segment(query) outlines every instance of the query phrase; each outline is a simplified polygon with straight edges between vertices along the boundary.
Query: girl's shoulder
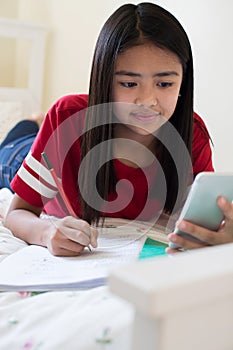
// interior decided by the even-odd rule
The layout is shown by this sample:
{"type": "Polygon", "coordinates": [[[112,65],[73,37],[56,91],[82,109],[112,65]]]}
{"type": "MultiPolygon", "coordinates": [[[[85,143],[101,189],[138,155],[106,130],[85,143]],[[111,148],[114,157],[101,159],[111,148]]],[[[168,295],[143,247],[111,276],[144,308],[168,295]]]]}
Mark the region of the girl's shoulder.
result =
{"type": "Polygon", "coordinates": [[[209,140],[210,140],[210,136],[206,125],[202,118],[195,112],[193,113],[194,119],[194,131],[193,129],[194,135],[194,139],[196,138],[203,137],[209,140]]]}
{"type": "MultiPolygon", "coordinates": [[[[78,114],[80,115],[82,120],[84,118],[83,113],[78,113],[81,111],[86,109],[88,104],[88,95],[86,94],[71,94],[60,97],[55,103],[54,103],[48,111],[48,112],[45,118],[45,122],[44,124],[50,125],[52,129],[56,129],[55,128],[66,120],[69,119],[78,114]]],[[[48,127],[47,125],[47,129],[49,129],[48,127]]]]}
{"type": "Polygon", "coordinates": [[[57,111],[62,112],[60,111],[72,110],[75,112],[77,112],[83,109],[87,108],[88,104],[88,95],[86,94],[70,94],[61,97],[55,102],[54,107],[55,107],[57,111]]]}

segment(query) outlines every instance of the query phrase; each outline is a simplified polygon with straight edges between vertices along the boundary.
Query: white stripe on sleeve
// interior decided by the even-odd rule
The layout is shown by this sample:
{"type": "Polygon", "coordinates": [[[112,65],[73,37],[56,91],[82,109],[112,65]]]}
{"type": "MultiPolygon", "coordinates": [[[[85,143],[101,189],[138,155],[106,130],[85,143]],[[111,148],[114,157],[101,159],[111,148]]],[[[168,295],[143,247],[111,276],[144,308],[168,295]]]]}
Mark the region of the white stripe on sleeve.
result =
{"type": "MultiPolygon", "coordinates": [[[[18,176],[29,186],[38,193],[43,196],[49,198],[49,199],[54,197],[57,193],[57,191],[53,190],[48,186],[47,186],[38,179],[36,178],[22,165],[18,171],[18,176]]],[[[29,152],[25,159],[27,165],[37,174],[38,174],[40,178],[46,181],[46,182],[54,187],[56,187],[56,185],[50,172],[50,171],[37,160],[32,156],[31,151],[29,151],[29,152]]]]}
{"type": "Polygon", "coordinates": [[[51,189],[43,184],[26,170],[22,165],[18,171],[18,176],[29,186],[38,193],[43,196],[49,198],[53,198],[56,194],[58,192],[51,189]]]}
{"type": "Polygon", "coordinates": [[[30,151],[26,157],[25,159],[28,166],[36,173],[48,183],[53,186],[56,187],[56,185],[50,172],[50,171],[37,160],[32,156],[31,151],[30,151]]]}

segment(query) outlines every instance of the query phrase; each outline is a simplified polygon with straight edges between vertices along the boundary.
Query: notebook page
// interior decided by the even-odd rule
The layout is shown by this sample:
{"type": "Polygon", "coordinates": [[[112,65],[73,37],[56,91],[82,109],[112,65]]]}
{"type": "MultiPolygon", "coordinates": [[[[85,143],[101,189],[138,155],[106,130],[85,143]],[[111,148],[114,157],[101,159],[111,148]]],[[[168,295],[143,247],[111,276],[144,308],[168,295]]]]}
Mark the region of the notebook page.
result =
{"type": "Polygon", "coordinates": [[[31,245],[21,249],[8,257],[0,263],[0,290],[45,290],[71,288],[86,288],[104,284],[111,268],[121,264],[125,264],[137,260],[143,245],[146,237],[141,233],[134,229],[126,229],[125,227],[121,228],[115,229],[111,228],[107,229],[102,229],[99,239],[99,247],[95,249],[90,253],[87,248],[79,257],[56,257],[49,253],[48,249],[40,246],[31,245]]]}

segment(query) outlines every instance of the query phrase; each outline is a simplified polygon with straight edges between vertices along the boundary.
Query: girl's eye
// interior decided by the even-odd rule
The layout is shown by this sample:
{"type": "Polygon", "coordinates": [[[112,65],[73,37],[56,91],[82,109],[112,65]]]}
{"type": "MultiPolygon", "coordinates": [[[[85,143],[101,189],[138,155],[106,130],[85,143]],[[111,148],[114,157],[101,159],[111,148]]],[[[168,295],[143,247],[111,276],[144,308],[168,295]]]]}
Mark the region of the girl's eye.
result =
{"type": "Polygon", "coordinates": [[[124,87],[129,88],[137,86],[137,83],[133,82],[120,82],[120,84],[124,87]]]}
{"type": "Polygon", "coordinates": [[[166,88],[171,86],[174,84],[170,82],[160,82],[162,83],[158,83],[158,86],[162,88],[166,88]]]}

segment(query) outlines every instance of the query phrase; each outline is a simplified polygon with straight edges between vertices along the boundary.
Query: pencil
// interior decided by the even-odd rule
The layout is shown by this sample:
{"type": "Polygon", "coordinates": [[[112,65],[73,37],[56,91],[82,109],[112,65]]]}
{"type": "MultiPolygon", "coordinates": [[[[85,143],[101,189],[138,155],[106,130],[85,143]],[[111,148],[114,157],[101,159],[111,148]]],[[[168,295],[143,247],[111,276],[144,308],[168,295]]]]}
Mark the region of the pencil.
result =
{"type": "MultiPolygon", "coordinates": [[[[49,160],[48,157],[44,151],[43,153],[41,153],[43,159],[54,180],[58,190],[61,196],[68,211],[70,215],[76,218],[78,218],[72,207],[66,194],[65,193],[61,183],[56,174],[56,173],[49,160]]],[[[91,252],[91,249],[89,245],[87,246],[90,252],[91,252]]]]}

